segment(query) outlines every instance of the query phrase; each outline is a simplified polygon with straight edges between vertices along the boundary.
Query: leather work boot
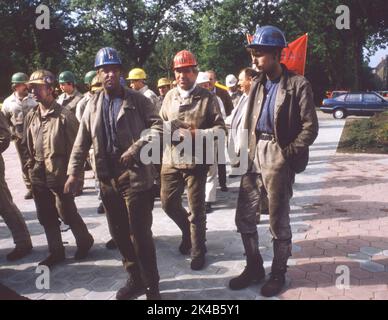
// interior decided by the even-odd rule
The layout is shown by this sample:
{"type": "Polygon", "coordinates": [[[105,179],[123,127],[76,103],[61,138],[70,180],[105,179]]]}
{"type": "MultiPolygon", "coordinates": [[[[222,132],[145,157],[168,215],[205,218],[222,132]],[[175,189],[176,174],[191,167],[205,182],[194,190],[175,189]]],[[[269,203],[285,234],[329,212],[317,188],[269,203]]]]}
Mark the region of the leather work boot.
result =
{"type": "Polygon", "coordinates": [[[46,236],[49,250],[49,254],[47,258],[37,264],[40,265],[44,265],[50,268],[51,267],[56,265],[65,260],[65,249],[63,245],[62,240],[61,233],[59,225],[54,225],[50,226],[44,226],[46,236]]]}
{"type": "Polygon", "coordinates": [[[9,261],[15,261],[20,259],[24,257],[29,254],[32,250],[32,246],[20,247],[22,246],[16,246],[11,252],[6,255],[6,259],[9,261]]]}
{"type": "Polygon", "coordinates": [[[131,272],[130,271],[128,280],[127,280],[125,285],[121,288],[120,288],[116,294],[116,299],[119,300],[127,300],[135,298],[145,293],[146,289],[144,285],[138,272],[137,271],[135,272],[131,272]]]}
{"type": "Polygon", "coordinates": [[[230,280],[229,285],[230,289],[235,290],[240,290],[248,287],[252,284],[259,283],[265,278],[265,271],[262,265],[259,264],[255,266],[257,267],[250,267],[246,266],[243,272],[238,276],[230,280]]]}
{"type": "Polygon", "coordinates": [[[213,212],[213,209],[210,202],[205,202],[205,213],[208,214],[213,212]]]}
{"type": "Polygon", "coordinates": [[[200,254],[202,255],[197,256],[193,258],[192,257],[191,265],[191,269],[194,270],[200,270],[204,268],[205,264],[205,254],[200,254]]]}
{"type": "Polygon", "coordinates": [[[88,254],[89,250],[90,250],[94,243],[94,240],[91,234],[87,242],[82,245],[78,247],[75,253],[74,258],[76,260],[81,260],[85,258],[88,254]]]}
{"type": "Polygon", "coordinates": [[[285,273],[271,273],[270,278],[263,286],[261,289],[261,294],[265,297],[272,297],[278,295],[282,290],[285,284],[285,273]]]}
{"type": "Polygon", "coordinates": [[[258,236],[257,232],[250,234],[241,234],[246,255],[247,264],[242,273],[238,276],[230,280],[229,285],[230,289],[235,290],[240,290],[246,288],[252,284],[261,282],[265,277],[265,270],[263,266],[263,261],[258,248],[258,236]]]}
{"type": "Polygon", "coordinates": [[[182,232],[182,240],[179,247],[179,250],[182,255],[185,255],[190,254],[191,248],[192,247],[191,242],[191,238],[190,229],[186,230],[188,231],[182,232]]]}
{"type": "Polygon", "coordinates": [[[228,188],[226,185],[222,185],[221,187],[221,191],[224,192],[228,192],[229,189],[228,188]]]}
{"type": "Polygon", "coordinates": [[[147,300],[161,300],[161,294],[160,296],[159,286],[157,285],[149,288],[147,288],[146,292],[146,296],[147,300]]]}
{"type": "Polygon", "coordinates": [[[274,255],[271,271],[271,275],[269,280],[265,283],[261,290],[261,294],[266,297],[270,297],[278,295],[281,292],[285,285],[285,276],[287,269],[287,263],[288,259],[291,255],[292,245],[290,240],[282,240],[274,239],[273,243],[274,255]]]}
{"type": "Polygon", "coordinates": [[[105,245],[106,248],[110,250],[114,250],[117,249],[117,245],[115,241],[113,240],[115,239],[110,239],[105,245]]]}
{"type": "Polygon", "coordinates": [[[100,214],[105,214],[105,209],[102,202],[101,201],[97,209],[97,213],[100,214]]]}
{"type": "Polygon", "coordinates": [[[65,255],[64,251],[57,251],[59,252],[51,253],[50,253],[48,257],[37,264],[40,265],[44,265],[50,268],[64,261],[65,259],[65,255]]]}
{"type": "Polygon", "coordinates": [[[25,201],[26,200],[33,199],[33,195],[31,190],[28,190],[26,194],[24,196],[25,201]]]}

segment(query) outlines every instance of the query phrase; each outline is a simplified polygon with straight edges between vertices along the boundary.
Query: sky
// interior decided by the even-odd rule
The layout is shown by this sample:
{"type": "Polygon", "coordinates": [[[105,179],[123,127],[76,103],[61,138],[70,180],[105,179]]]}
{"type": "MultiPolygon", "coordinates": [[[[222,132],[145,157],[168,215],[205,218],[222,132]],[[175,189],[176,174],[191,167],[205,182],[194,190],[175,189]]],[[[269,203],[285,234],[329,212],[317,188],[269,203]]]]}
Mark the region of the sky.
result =
{"type": "Polygon", "coordinates": [[[374,68],[380,63],[381,59],[388,55],[388,48],[384,49],[379,49],[374,56],[370,57],[370,59],[369,66],[373,68],[374,68]]]}

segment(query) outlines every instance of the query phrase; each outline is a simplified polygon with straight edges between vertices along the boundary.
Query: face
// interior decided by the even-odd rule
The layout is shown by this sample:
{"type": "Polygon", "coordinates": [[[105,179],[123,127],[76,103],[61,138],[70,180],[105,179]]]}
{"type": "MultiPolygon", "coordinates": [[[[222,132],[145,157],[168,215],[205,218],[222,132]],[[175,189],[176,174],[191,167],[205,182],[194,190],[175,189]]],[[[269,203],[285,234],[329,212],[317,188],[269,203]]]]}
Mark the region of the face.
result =
{"type": "Polygon", "coordinates": [[[14,90],[17,94],[19,97],[23,97],[27,96],[28,92],[28,88],[26,84],[18,84],[14,86],[14,90]]]}
{"type": "Polygon", "coordinates": [[[251,86],[251,78],[246,76],[244,71],[239,74],[239,78],[238,85],[243,93],[248,94],[251,86]]]}
{"type": "Polygon", "coordinates": [[[276,59],[273,51],[263,48],[258,47],[260,48],[255,48],[251,50],[252,64],[254,64],[257,70],[258,71],[267,74],[272,72],[277,64],[278,64],[278,60],[276,59]]]}
{"type": "Polygon", "coordinates": [[[70,94],[74,91],[74,85],[70,83],[61,83],[60,85],[60,89],[65,93],[70,94]]]}
{"type": "Polygon", "coordinates": [[[50,87],[44,84],[29,84],[28,89],[29,87],[29,91],[32,95],[35,100],[40,103],[44,103],[52,98],[53,88],[50,87]]]}
{"type": "Polygon", "coordinates": [[[234,93],[234,91],[235,93],[238,89],[237,85],[236,85],[232,87],[228,87],[228,89],[229,91],[234,93]]]}
{"type": "Polygon", "coordinates": [[[165,96],[170,89],[170,88],[167,84],[166,86],[162,86],[158,88],[160,96],[165,96]]]}
{"type": "Polygon", "coordinates": [[[188,90],[192,88],[194,85],[196,81],[197,75],[197,73],[194,68],[190,67],[187,67],[183,68],[178,68],[174,71],[177,84],[180,88],[184,90],[188,90]]]}
{"type": "Polygon", "coordinates": [[[206,82],[204,83],[198,84],[199,86],[207,90],[210,90],[210,85],[211,87],[210,82],[206,82]]]}
{"type": "Polygon", "coordinates": [[[106,91],[111,92],[117,90],[119,90],[120,86],[120,67],[117,65],[107,65],[102,67],[97,71],[102,82],[103,87],[106,91]]]}
{"type": "Polygon", "coordinates": [[[130,80],[130,87],[134,90],[138,91],[139,90],[143,87],[144,87],[144,84],[142,80],[130,80]]]}
{"type": "Polygon", "coordinates": [[[216,80],[217,82],[216,76],[214,72],[206,72],[207,75],[209,79],[210,83],[210,90],[213,90],[215,86],[216,80]]]}

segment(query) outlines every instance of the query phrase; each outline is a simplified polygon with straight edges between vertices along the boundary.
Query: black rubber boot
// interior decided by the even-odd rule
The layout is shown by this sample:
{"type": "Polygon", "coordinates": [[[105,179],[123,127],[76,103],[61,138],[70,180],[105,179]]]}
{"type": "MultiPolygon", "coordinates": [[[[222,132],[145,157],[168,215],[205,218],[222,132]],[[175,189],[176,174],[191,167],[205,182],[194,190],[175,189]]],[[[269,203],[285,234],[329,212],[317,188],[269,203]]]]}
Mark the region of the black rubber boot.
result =
{"type": "Polygon", "coordinates": [[[242,273],[238,276],[230,280],[229,285],[230,289],[235,290],[240,290],[246,288],[252,284],[261,282],[265,277],[265,271],[263,265],[263,260],[260,254],[258,247],[258,235],[256,231],[255,233],[251,234],[241,234],[246,255],[247,264],[242,273]]]}

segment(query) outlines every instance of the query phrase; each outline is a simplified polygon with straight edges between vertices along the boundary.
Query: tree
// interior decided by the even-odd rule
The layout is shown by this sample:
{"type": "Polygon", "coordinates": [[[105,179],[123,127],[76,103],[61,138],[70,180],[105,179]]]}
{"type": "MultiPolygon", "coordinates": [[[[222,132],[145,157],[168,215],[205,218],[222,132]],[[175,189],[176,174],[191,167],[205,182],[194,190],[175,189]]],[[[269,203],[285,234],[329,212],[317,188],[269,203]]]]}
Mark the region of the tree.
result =
{"type": "Polygon", "coordinates": [[[67,1],[46,1],[46,5],[50,7],[50,29],[46,30],[38,30],[35,25],[35,21],[39,15],[34,12],[41,1],[16,0],[18,1],[5,1],[0,3],[0,41],[1,45],[0,58],[0,96],[8,95],[10,88],[10,78],[13,73],[18,72],[24,72],[29,74],[33,71],[39,68],[46,68],[56,73],[60,70],[60,67],[66,59],[66,52],[65,48],[68,47],[67,38],[69,34],[69,21],[65,3],[67,1]]]}
{"type": "Polygon", "coordinates": [[[115,47],[124,54],[123,58],[125,66],[143,66],[153,51],[160,34],[168,29],[179,13],[192,7],[200,5],[207,2],[205,1],[167,0],[152,0],[144,1],[138,0],[128,1],[114,0],[110,1],[100,0],[71,0],[72,8],[77,14],[83,26],[98,32],[103,32],[109,34],[115,47]]]}

